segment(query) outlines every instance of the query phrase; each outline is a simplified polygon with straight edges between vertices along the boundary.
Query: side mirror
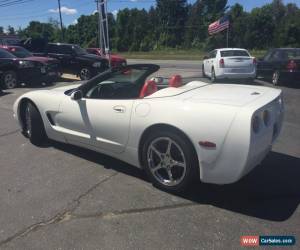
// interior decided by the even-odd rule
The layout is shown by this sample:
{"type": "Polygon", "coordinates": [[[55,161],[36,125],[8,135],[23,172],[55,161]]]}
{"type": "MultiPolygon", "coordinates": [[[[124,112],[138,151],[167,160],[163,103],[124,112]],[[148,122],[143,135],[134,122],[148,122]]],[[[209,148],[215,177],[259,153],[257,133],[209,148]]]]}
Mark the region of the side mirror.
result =
{"type": "Polygon", "coordinates": [[[78,100],[82,99],[83,95],[82,91],[80,90],[76,90],[72,92],[71,96],[71,100],[77,101],[78,100]]]}
{"type": "Polygon", "coordinates": [[[204,60],[209,59],[209,57],[208,56],[204,56],[203,59],[204,60]]]}

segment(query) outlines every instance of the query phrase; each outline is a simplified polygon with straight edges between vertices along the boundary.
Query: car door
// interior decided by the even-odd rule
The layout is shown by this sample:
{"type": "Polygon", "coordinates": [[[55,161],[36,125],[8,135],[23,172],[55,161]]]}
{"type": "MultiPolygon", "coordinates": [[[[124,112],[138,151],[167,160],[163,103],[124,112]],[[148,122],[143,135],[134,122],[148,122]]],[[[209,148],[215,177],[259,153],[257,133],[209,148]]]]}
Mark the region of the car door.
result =
{"type": "Polygon", "coordinates": [[[209,76],[211,75],[211,70],[210,72],[211,65],[210,67],[211,63],[211,58],[212,52],[209,52],[209,53],[206,60],[204,60],[204,68],[205,74],[209,76]]]}
{"type": "Polygon", "coordinates": [[[68,73],[72,73],[72,66],[74,59],[72,54],[72,50],[70,46],[64,45],[49,44],[47,49],[48,51],[48,55],[52,58],[58,59],[60,62],[63,72],[68,73]]]}
{"type": "Polygon", "coordinates": [[[214,66],[214,61],[217,54],[217,50],[214,50],[210,52],[208,56],[209,58],[205,61],[207,61],[206,66],[206,72],[205,70],[206,75],[211,76],[211,71],[213,64],[214,66]]]}
{"type": "Polygon", "coordinates": [[[257,74],[260,76],[266,77],[270,77],[271,76],[273,72],[274,56],[275,52],[274,50],[270,50],[265,56],[265,57],[260,60],[259,61],[257,67],[257,74]]]}
{"type": "Polygon", "coordinates": [[[66,139],[69,143],[84,146],[88,146],[97,148],[101,151],[107,151],[115,153],[120,153],[124,150],[128,140],[131,113],[134,100],[120,100],[98,99],[83,98],[77,101],[73,100],[70,98],[65,98],[60,106],[60,111],[57,117],[58,128],[64,133],[66,139]]]}

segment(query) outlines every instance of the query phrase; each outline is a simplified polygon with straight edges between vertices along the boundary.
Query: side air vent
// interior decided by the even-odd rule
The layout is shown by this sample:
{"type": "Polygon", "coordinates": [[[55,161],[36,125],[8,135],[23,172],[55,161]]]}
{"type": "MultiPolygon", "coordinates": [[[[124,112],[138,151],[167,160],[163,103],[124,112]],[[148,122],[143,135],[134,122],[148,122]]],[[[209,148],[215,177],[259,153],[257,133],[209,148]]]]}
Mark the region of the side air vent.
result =
{"type": "Polygon", "coordinates": [[[46,113],[47,117],[49,121],[52,126],[55,126],[55,124],[50,114],[51,113],[46,113]]]}

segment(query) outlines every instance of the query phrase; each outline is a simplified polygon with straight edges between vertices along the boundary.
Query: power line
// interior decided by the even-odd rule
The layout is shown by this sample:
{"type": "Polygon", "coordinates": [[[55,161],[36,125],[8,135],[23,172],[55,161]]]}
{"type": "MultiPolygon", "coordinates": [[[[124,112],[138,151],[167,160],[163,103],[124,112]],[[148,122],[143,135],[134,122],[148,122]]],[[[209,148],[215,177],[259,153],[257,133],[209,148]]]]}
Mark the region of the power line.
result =
{"type": "Polygon", "coordinates": [[[0,7],[6,7],[13,6],[26,3],[33,1],[35,0],[11,0],[13,1],[6,2],[2,2],[0,3],[0,7]]]}

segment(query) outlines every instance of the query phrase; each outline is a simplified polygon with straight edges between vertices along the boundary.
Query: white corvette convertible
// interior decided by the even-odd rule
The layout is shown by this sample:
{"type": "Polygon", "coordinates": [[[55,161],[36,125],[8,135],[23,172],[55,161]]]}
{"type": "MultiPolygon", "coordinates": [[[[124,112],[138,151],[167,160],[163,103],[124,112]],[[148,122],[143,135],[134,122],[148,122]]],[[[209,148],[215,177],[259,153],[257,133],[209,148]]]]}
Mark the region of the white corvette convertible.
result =
{"type": "Polygon", "coordinates": [[[33,144],[39,145],[47,138],[65,143],[72,144],[110,155],[145,170],[155,185],[165,190],[181,193],[195,178],[208,183],[225,184],[232,183],[238,180],[262,161],[271,148],[280,131],[283,117],[283,104],[280,90],[266,87],[223,84],[209,84],[199,81],[194,81],[182,86],[180,76],[171,77],[169,87],[158,90],[155,81],[147,79],[160,68],[156,65],[145,64],[141,65],[131,65],[121,70],[105,72],[83,84],[29,92],[18,98],[14,105],[14,115],[18,120],[23,132],[33,144]]]}

